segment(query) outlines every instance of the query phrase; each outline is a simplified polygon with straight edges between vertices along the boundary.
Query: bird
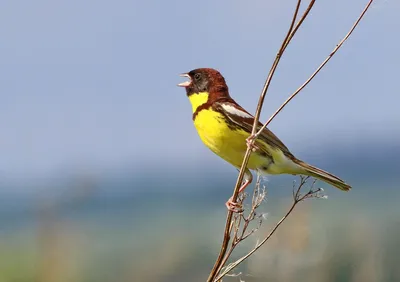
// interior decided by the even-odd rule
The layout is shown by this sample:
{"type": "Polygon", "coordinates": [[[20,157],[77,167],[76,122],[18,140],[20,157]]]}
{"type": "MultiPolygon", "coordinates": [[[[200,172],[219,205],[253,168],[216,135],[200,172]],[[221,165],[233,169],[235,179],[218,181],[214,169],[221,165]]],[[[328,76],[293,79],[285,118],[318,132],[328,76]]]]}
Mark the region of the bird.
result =
{"type": "MultiPolygon", "coordinates": [[[[226,81],[219,71],[211,68],[199,68],[179,75],[188,79],[177,86],[184,87],[192,108],[192,119],[201,141],[213,152],[239,170],[251,139],[255,137],[251,134],[254,121],[254,117],[234,100],[230,95],[226,81]]],[[[336,176],[296,158],[278,137],[266,127],[254,142],[242,185],[239,189],[240,194],[252,181],[253,177],[251,171],[257,171],[262,174],[286,174],[310,176],[320,180],[344,191],[349,191],[352,187],[336,176]]],[[[225,204],[229,211],[236,212],[239,204],[233,201],[231,197],[225,204]]],[[[258,121],[258,129],[262,128],[262,123],[258,121]]]]}

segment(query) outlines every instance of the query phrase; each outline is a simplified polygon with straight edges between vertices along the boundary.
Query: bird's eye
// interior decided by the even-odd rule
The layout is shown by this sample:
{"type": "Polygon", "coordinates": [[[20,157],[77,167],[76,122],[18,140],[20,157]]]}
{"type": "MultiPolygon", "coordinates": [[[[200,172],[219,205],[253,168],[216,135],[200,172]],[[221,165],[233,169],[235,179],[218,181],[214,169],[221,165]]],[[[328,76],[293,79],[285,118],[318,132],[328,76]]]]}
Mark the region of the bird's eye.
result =
{"type": "Polygon", "coordinates": [[[201,74],[200,73],[196,73],[194,77],[194,78],[196,81],[200,80],[201,76],[201,74]]]}

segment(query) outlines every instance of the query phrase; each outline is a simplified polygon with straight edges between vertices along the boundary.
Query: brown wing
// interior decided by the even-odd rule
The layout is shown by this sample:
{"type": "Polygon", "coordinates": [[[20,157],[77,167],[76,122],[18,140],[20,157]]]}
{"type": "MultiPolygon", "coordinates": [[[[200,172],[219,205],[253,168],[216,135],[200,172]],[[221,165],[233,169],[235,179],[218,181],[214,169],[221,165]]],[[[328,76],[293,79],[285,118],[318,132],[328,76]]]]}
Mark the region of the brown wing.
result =
{"type": "MultiPolygon", "coordinates": [[[[244,109],[232,100],[228,101],[221,101],[214,103],[213,108],[223,114],[226,118],[232,122],[234,126],[241,128],[247,132],[251,133],[254,121],[254,117],[244,109]],[[227,106],[235,109],[231,111],[227,110],[227,106]]],[[[284,154],[288,156],[292,156],[289,150],[278,137],[267,128],[265,128],[262,132],[258,138],[271,146],[281,150],[284,154]]],[[[260,121],[258,124],[258,129],[260,129],[263,125],[260,121]]]]}

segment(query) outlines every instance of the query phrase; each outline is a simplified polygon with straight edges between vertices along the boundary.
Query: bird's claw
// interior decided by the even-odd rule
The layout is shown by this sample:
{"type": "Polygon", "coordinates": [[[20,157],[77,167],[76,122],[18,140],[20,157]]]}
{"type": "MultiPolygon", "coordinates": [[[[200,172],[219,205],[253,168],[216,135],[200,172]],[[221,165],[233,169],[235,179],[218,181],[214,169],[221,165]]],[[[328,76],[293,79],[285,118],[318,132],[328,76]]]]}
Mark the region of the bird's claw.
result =
{"type": "Polygon", "coordinates": [[[233,202],[232,197],[225,203],[225,204],[228,210],[234,213],[239,213],[243,212],[243,209],[242,204],[235,202],[233,202]]]}
{"type": "Polygon", "coordinates": [[[254,143],[253,142],[256,137],[256,135],[252,135],[250,136],[246,139],[246,141],[247,147],[251,149],[254,152],[260,148],[254,143]]]}

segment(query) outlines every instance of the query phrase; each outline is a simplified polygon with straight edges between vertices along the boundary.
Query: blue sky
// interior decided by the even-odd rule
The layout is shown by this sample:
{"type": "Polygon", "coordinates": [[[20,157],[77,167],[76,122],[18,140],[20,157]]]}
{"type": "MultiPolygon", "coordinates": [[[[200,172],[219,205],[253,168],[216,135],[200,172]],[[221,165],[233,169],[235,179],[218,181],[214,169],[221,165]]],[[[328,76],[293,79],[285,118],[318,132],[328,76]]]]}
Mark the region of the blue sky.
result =
{"type": "MultiPolygon", "coordinates": [[[[62,1],[38,0],[34,1],[1,1],[0,6],[0,98],[0,171],[5,175],[47,175],[66,167],[79,167],[116,166],[126,163],[156,162],[155,167],[166,162],[215,160],[213,155],[201,144],[191,123],[191,110],[183,89],[175,86],[182,81],[178,74],[199,67],[213,67],[219,69],[227,80],[232,96],[241,104],[253,112],[268,70],[287,28],[296,1],[126,1],[78,0],[62,1]]],[[[316,79],[278,117],[269,127],[294,151],[303,156],[310,149],[349,145],[356,146],[360,141],[397,142],[400,138],[400,121],[398,79],[400,41],[397,35],[399,27],[398,13],[400,2],[379,0],[375,3],[351,38],[316,79]]],[[[295,38],[284,57],[268,94],[262,117],[266,119],[280,103],[308,77],[349,29],[367,1],[355,0],[318,1],[310,16],[295,38]]]]}

